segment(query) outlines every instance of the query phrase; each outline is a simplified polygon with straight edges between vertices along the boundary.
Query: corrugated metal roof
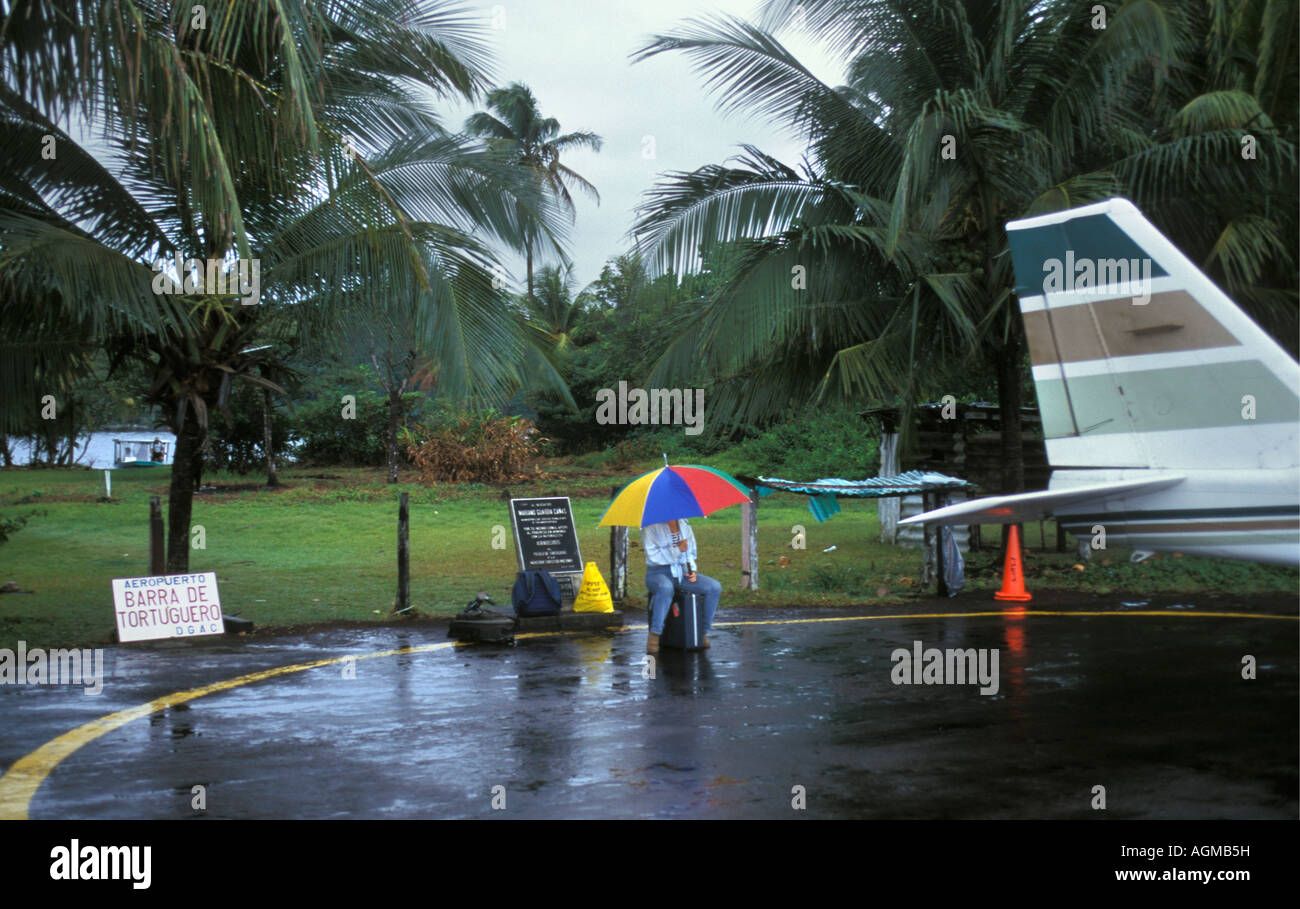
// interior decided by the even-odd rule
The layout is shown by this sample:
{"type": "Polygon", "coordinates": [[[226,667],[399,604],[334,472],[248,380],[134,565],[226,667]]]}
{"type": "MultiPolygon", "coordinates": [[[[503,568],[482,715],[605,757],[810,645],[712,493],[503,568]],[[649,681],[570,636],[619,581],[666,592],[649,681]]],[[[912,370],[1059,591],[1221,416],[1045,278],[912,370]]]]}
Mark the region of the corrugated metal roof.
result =
{"type": "Polygon", "coordinates": [[[760,494],[764,494],[765,490],[788,492],[816,496],[829,494],[839,496],[874,498],[974,486],[969,481],[935,472],[914,470],[887,477],[876,477],[863,480],[849,480],[838,478],[825,478],[809,482],[767,477],[736,477],[744,484],[759,487],[760,494]]]}

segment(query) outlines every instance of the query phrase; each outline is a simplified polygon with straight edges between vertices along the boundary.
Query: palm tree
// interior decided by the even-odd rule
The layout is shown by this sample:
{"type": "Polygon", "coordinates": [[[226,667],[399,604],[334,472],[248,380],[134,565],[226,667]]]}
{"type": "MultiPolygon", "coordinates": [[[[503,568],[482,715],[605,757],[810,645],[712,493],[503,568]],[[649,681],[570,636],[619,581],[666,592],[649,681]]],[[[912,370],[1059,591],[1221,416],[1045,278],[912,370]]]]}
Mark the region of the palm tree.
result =
{"type": "MultiPolygon", "coordinates": [[[[484,137],[499,154],[531,172],[539,187],[544,187],[571,216],[576,212],[569,186],[574,186],[599,203],[599,194],[591,183],[560,162],[560,156],[571,149],[584,148],[600,151],[603,139],[589,130],[561,134],[557,119],[542,117],[533,93],[525,84],[514,83],[487,93],[487,106],[495,113],[477,112],[466,121],[466,130],[474,135],[484,137]]],[[[533,254],[538,250],[543,232],[530,225],[523,247],[526,257],[528,299],[532,301],[534,294],[533,254]]]]}
{"type": "Polygon", "coordinates": [[[575,329],[583,312],[583,306],[579,300],[575,300],[573,292],[573,269],[571,265],[544,266],[538,271],[535,296],[527,299],[528,317],[544,329],[554,350],[561,353],[568,349],[575,329]]]}
{"type": "MultiPolygon", "coordinates": [[[[657,367],[663,377],[703,361],[727,394],[713,415],[753,419],[825,395],[911,398],[922,377],[939,380],[982,362],[996,369],[1003,423],[1004,491],[1023,488],[1019,414],[1024,378],[1024,344],[1004,232],[1006,221],[1121,194],[1130,195],[1172,233],[1222,229],[1263,206],[1265,214],[1214,245],[1209,263],[1220,265],[1229,285],[1280,283],[1294,310],[1294,270],[1280,240],[1294,234],[1294,195],[1287,214],[1277,198],[1279,187],[1294,186],[1295,148],[1257,104],[1241,96],[1200,95],[1195,71],[1223,69],[1204,59],[1206,39],[1229,18],[1227,3],[1213,2],[1208,24],[1193,1],[1108,5],[1106,28],[1097,28],[1092,7],[1063,2],[938,0],[905,6],[883,0],[773,0],[765,5],[764,24],[773,28],[799,12],[805,28],[849,61],[849,84],[835,89],[820,82],[768,30],[730,17],[692,22],[645,45],[638,57],[679,50],[692,56],[726,107],[767,114],[803,132],[810,145],[810,161],[799,171],[750,148],[736,167],[714,166],[668,176],[648,197],[636,232],[658,269],[688,267],[699,248],[731,248],[734,266],[727,284],[657,367]],[[1232,165],[1247,127],[1258,133],[1259,167],[1232,165]]],[[[1260,43],[1285,60],[1288,43],[1276,33],[1295,24],[1264,24],[1254,3],[1260,43]]],[[[1280,85],[1275,74],[1289,64],[1277,63],[1253,84],[1280,85]]]]}
{"type": "Polygon", "coordinates": [[[148,400],[161,405],[178,438],[169,498],[168,571],[186,571],[193,484],[209,410],[224,404],[235,378],[274,388],[262,375],[272,354],[254,342],[271,327],[287,325],[308,349],[319,349],[379,294],[403,309],[431,357],[440,358],[444,390],[454,393],[511,382],[524,335],[504,311],[490,276],[495,263],[482,238],[522,243],[524,220],[550,230],[554,211],[533,185],[468,138],[447,134],[415,88],[472,99],[487,86],[484,46],[476,26],[437,0],[378,0],[342,5],[286,0],[270,5],[244,0],[207,8],[206,28],[195,29],[188,4],[51,0],[5,19],[0,37],[0,116],[8,136],[0,155],[0,333],[33,346],[5,348],[0,415],[53,378],[76,369],[77,359],[93,346],[104,345],[115,359],[146,358],[155,374],[148,400]],[[163,275],[150,265],[173,257],[260,266],[260,306],[195,275],[175,293],[157,293],[163,275]],[[75,136],[58,125],[71,115],[85,125],[75,136]]]}

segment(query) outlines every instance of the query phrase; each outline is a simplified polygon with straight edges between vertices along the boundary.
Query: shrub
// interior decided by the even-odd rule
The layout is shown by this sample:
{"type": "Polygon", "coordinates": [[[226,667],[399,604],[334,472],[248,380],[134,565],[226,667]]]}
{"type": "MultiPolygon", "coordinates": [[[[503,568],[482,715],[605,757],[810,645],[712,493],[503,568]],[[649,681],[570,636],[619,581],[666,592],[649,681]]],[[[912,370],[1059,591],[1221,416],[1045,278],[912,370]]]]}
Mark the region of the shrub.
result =
{"type": "MultiPolygon", "coordinates": [[[[265,468],[263,409],[263,389],[251,383],[237,382],[233,388],[227,412],[216,411],[210,416],[209,433],[211,448],[208,464],[213,469],[245,474],[265,468]]],[[[271,412],[273,453],[277,463],[282,463],[290,448],[289,432],[290,424],[282,409],[276,408],[280,398],[273,395],[271,412]]]]}
{"type": "Polygon", "coordinates": [[[640,462],[660,456],[663,452],[663,447],[655,436],[650,434],[637,434],[619,441],[614,445],[610,457],[610,465],[619,469],[628,468],[640,462]]]}
{"type": "MultiPolygon", "coordinates": [[[[317,399],[299,406],[292,417],[294,436],[301,443],[295,455],[299,461],[317,465],[383,466],[386,462],[385,440],[387,431],[388,401],[386,396],[373,391],[351,387],[323,393],[317,399]],[[355,418],[343,418],[343,394],[355,395],[355,418]]],[[[427,399],[419,393],[403,394],[403,416],[420,407],[427,399]]],[[[403,447],[399,442],[399,454],[403,447]]]]}
{"type": "Polygon", "coordinates": [[[533,477],[538,474],[537,462],[544,442],[530,421],[522,417],[507,417],[493,411],[432,418],[402,429],[400,441],[414,467],[419,471],[421,483],[458,482],[500,483],[533,477]]]}
{"type": "Polygon", "coordinates": [[[718,459],[719,465],[733,472],[803,479],[830,477],[859,479],[875,475],[879,467],[879,440],[869,424],[851,410],[836,408],[817,408],[804,411],[733,447],[718,459]]]}
{"type": "Polygon", "coordinates": [[[7,542],[9,537],[25,526],[32,517],[46,515],[44,510],[32,510],[25,513],[21,513],[10,516],[0,514],[0,543],[7,542]]]}
{"type": "Polygon", "coordinates": [[[726,440],[715,434],[705,433],[695,436],[686,435],[681,426],[667,426],[635,431],[606,450],[601,458],[593,462],[602,466],[624,469],[649,460],[661,461],[666,454],[671,464],[708,463],[721,451],[725,451],[728,444],[726,440]]]}

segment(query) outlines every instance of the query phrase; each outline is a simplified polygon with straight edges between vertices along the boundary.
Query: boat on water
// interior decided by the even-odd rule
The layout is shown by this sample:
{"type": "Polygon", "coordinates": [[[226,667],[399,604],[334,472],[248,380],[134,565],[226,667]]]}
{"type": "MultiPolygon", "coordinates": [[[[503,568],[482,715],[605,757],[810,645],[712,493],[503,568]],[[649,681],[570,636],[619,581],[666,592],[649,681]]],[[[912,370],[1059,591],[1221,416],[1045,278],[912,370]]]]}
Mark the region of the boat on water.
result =
{"type": "Polygon", "coordinates": [[[114,439],[114,467],[153,467],[166,465],[169,447],[169,443],[155,437],[154,441],[114,439]]]}

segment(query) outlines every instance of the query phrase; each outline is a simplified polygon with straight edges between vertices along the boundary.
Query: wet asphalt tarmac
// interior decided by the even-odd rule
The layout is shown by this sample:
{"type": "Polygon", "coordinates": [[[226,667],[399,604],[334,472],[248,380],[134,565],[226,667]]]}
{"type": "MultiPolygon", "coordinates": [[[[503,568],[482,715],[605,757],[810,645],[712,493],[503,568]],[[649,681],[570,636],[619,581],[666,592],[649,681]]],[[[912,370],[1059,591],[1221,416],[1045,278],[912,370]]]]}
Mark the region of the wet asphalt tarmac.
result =
{"type": "MultiPolygon", "coordinates": [[[[1196,604],[1163,598],[1141,608],[1169,610],[1161,616],[993,616],[872,618],[873,614],[997,610],[999,605],[972,597],[885,610],[723,610],[706,653],[663,652],[648,679],[643,612],[630,612],[624,632],[529,638],[512,647],[480,645],[368,658],[364,654],[445,642],[445,624],[320,630],[296,637],[228,638],[108,648],[103,694],[88,697],[77,687],[0,685],[0,766],[7,767],[57,736],[98,717],[177,692],[262,670],[325,659],[360,658],[255,681],[162,709],[85,743],[52,769],[28,806],[31,818],[1296,818],[1300,706],[1296,620],[1209,618],[1186,613],[1248,609],[1285,614],[1286,602],[1196,604]],[[987,696],[970,684],[894,684],[894,650],[922,648],[981,648],[999,653],[998,692],[987,696]],[[1257,679],[1242,679],[1242,658],[1257,660],[1257,679]],[[862,616],[861,621],[791,622],[787,619],[862,616]],[[194,786],[203,786],[206,806],[195,809],[194,786]],[[1096,810],[1097,786],[1105,787],[1105,810],[1096,810]]],[[[1113,600],[1090,600],[1072,609],[1138,611],[1113,600]]]]}

